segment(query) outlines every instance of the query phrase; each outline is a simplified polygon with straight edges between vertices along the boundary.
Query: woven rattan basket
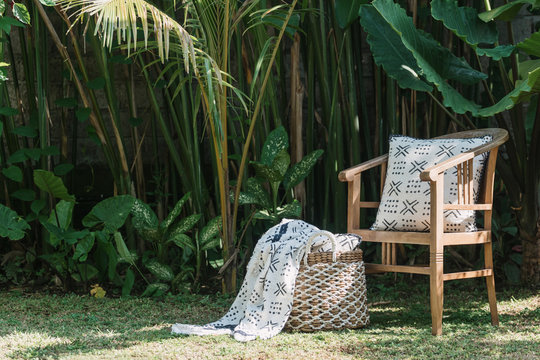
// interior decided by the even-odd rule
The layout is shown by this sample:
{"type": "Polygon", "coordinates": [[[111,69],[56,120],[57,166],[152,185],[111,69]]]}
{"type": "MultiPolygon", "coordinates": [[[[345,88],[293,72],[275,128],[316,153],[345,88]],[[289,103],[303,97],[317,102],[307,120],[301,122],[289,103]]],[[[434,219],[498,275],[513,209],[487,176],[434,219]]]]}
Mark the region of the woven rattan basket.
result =
{"type": "Polygon", "coordinates": [[[314,233],[308,240],[306,255],[297,275],[292,308],[289,318],[284,328],[288,330],[295,330],[307,332],[326,330],[353,329],[365,326],[369,323],[369,317],[367,305],[365,271],[361,250],[336,253],[336,240],[333,234],[325,231],[314,233]],[[311,245],[313,240],[321,235],[326,236],[332,241],[332,251],[311,253],[311,245]]]}

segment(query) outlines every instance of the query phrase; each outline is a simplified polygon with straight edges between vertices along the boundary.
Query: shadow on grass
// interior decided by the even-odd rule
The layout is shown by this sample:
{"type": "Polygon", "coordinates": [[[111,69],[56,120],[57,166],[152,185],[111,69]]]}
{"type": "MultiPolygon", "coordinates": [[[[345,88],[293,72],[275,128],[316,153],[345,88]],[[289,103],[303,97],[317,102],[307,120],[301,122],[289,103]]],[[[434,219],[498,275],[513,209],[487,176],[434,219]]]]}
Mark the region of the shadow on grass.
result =
{"type": "MultiPolygon", "coordinates": [[[[99,333],[87,333],[80,337],[64,337],[71,341],[41,346],[33,346],[7,354],[8,357],[19,359],[50,358],[56,358],[67,355],[93,353],[97,351],[110,350],[119,350],[129,348],[142,343],[157,342],[173,338],[168,328],[163,329],[135,331],[131,333],[121,333],[111,336],[104,335],[99,333]]],[[[61,335],[55,332],[55,336],[63,337],[61,335]]]]}

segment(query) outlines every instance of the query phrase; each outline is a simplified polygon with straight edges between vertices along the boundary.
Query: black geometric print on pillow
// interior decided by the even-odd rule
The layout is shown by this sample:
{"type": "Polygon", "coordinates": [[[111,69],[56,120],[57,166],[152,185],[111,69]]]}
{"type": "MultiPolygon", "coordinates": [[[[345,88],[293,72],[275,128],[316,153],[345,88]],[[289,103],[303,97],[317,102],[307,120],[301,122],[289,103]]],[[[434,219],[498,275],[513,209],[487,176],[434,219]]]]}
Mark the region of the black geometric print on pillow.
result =
{"type": "Polygon", "coordinates": [[[384,228],[384,230],[391,231],[397,231],[396,227],[397,223],[397,220],[389,221],[385,219],[382,220],[382,221],[384,228]]]}
{"type": "Polygon", "coordinates": [[[419,173],[424,170],[427,164],[427,161],[414,161],[411,163],[411,167],[409,171],[409,174],[419,173]]]}
{"type": "Polygon", "coordinates": [[[416,209],[415,208],[418,204],[419,202],[416,200],[411,201],[407,200],[405,200],[402,205],[403,205],[403,209],[399,213],[403,215],[409,213],[413,215],[416,213],[416,209]]]}
{"type": "Polygon", "coordinates": [[[434,155],[439,156],[444,155],[448,157],[454,156],[453,150],[457,147],[454,145],[450,146],[448,145],[444,145],[444,144],[439,146],[439,151],[434,155]]]}
{"type": "Polygon", "coordinates": [[[400,191],[399,187],[400,187],[402,183],[401,181],[396,181],[398,182],[391,181],[389,185],[389,195],[399,195],[400,191]]]}
{"type": "Polygon", "coordinates": [[[397,157],[404,156],[408,155],[408,149],[411,147],[408,145],[404,145],[406,146],[398,146],[396,147],[396,151],[395,156],[397,157]]]}

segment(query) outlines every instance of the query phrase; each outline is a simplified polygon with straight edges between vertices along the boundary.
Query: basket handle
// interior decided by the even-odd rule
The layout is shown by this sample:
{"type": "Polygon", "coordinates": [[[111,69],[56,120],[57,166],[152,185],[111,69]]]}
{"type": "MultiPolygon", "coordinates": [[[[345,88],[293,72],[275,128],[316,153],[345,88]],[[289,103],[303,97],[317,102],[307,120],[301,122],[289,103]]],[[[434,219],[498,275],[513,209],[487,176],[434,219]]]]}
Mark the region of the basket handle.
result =
{"type": "Polygon", "coordinates": [[[332,261],[336,263],[337,257],[336,252],[335,252],[337,244],[334,234],[328,231],[319,231],[312,234],[309,238],[306,245],[306,252],[304,258],[304,265],[308,267],[308,256],[311,251],[311,247],[313,240],[317,237],[321,236],[325,236],[331,240],[332,246],[332,261]]]}

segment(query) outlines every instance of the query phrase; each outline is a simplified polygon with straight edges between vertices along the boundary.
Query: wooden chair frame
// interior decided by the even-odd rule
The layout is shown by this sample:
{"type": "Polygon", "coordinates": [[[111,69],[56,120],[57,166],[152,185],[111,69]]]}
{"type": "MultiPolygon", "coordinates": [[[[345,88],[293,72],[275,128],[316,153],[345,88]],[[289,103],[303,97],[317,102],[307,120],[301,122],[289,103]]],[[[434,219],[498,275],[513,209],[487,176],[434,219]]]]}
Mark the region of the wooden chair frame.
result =
{"type": "Polygon", "coordinates": [[[380,202],[361,201],[361,172],[381,166],[381,196],[385,178],[388,154],[373,159],[340,172],[339,180],[348,184],[347,232],[362,236],[362,241],[382,243],[382,264],[366,264],[366,272],[397,272],[430,275],[430,299],[433,335],[442,335],[443,295],[444,281],[481,277],[485,277],[486,281],[492,324],[496,326],[499,322],[497,310],[492,253],[491,229],[494,176],[498,149],[508,138],[508,132],[503,129],[490,128],[450,134],[437,138],[468,138],[492,135],[493,141],[452,157],[421,172],[420,177],[421,181],[429,181],[431,190],[430,195],[431,206],[430,221],[430,232],[411,232],[377,231],[366,229],[360,229],[360,209],[365,208],[378,208],[380,202]],[[449,273],[443,273],[444,246],[484,244],[484,268],[480,270],[449,273]],[[475,210],[484,212],[484,228],[474,232],[444,232],[443,210],[475,210]],[[421,266],[412,266],[396,265],[396,244],[415,244],[429,246],[430,258],[429,265],[421,266]],[[473,157],[487,152],[489,153],[478,203],[473,203],[473,157]],[[458,188],[458,204],[444,204],[444,172],[457,166],[458,188]]]}

